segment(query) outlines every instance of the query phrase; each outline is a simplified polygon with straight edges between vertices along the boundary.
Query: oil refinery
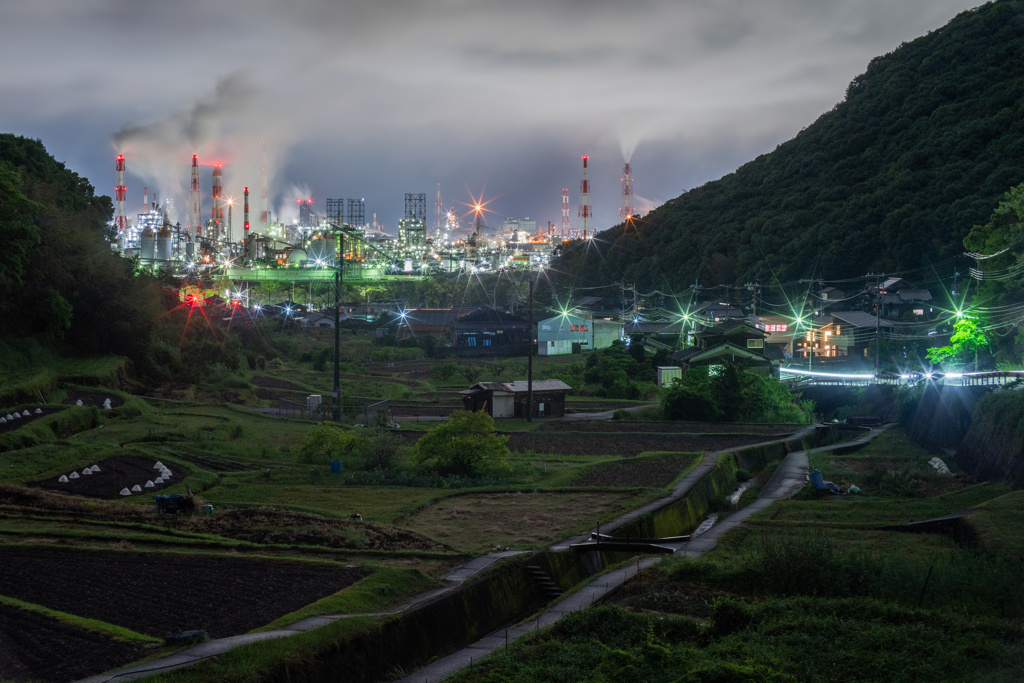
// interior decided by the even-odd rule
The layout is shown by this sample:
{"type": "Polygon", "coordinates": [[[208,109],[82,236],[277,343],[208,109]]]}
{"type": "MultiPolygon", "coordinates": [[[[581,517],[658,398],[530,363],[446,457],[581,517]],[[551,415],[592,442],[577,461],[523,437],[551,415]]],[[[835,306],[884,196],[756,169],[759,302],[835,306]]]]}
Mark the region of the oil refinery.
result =
{"type": "MultiPolygon", "coordinates": [[[[242,281],[330,279],[338,265],[343,265],[346,281],[417,278],[434,272],[544,269],[555,247],[563,241],[593,237],[587,157],[583,157],[578,227],[570,229],[568,189],[561,189],[562,222],[559,227],[527,218],[506,218],[498,229],[489,227],[484,220],[486,202],[473,196],[467,212],[460,215],[452,204],[446,211],[438,184],[433,228],[428,230],[425,192],[404,194],[404,217],[399,221],[396,235],[383,230],[374,213],[368,223],[363,199],[327,198],[322,212],[311,198],[297,199],[297,218],[289,223],[271,220],[268,198],[265,144],[260,181],[259,220],[250,222],[250,189],[245,186],[242,205],[223,193],[223,163],[212,164],[208,217],[203,218],[198,155],[192,155],[189,205],[184,224],[169,220],[169,206],[159,204],[155,191],[151,202],[148,189],[144,189],[143,210],[130,219],[126,205],[125,156],[116,156],[115,214],[112,224],[116,237],[113,247],[128,257],[138,258],[142,267],[178,275],[193,276],[216,270],[219,275],[242,281]]],[[[632,181],[628,163],[623,183],[623,210],[632,216],[632,181]]]]}

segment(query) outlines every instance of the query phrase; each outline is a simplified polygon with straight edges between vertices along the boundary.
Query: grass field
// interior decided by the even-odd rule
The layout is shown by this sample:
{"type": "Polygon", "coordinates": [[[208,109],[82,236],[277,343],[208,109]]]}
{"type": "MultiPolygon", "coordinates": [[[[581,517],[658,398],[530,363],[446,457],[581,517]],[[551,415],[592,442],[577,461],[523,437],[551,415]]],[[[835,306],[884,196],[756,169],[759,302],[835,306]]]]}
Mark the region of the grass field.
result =
{"type": "Polygon", "coordinates": [[[809,484],[795,499],[771,505],[725,536],[715,551],[699,559],[671,558],[660,563],[616,594],[611,603],[572,616],[455,677],[455,681],[528,680],[543,681],[636,680],[659,681],[1012,681],[1024,677],[1024,591],[1019,582],[1024,536],[1024,497],[999,484],[972,484],[959,474],[940,475],[926,463],[933,456],[910,444],[896,428],[860,451],[849,455],[813,454],[810,461],[830,480],[862,487],[863,494],[840,496],[815,492],[809,484]],[[967,510],[966,533],[903,533],[890,527],[967,510]]]}

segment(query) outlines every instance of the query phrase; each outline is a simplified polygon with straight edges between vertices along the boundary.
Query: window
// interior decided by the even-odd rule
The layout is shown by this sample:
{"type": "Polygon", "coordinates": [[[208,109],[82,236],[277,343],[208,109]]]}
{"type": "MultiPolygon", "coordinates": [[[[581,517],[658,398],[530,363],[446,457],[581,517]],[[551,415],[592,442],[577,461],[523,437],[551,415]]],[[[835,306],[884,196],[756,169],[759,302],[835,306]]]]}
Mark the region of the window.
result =
{"type": "Polygon", "coordinates": [[[484,338],[483,341],[483,346],[491,346],[491,339],[489,338],[484,338]]]}
{"type": "Polygon", "coordinates": [[[749,349],[764,349],[764,343],[762,339],[746,339],[746,347],[749,349]]]}

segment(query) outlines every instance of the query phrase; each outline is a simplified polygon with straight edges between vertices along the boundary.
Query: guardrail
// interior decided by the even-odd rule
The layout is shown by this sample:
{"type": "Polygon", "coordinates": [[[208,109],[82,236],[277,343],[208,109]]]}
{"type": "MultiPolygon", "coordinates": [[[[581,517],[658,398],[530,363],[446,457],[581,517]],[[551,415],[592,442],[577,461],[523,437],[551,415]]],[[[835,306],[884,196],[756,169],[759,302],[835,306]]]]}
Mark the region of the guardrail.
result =
{"type": "Polygon", "coordinates": [[[871,373],[834,373],[810,371],[793,368],[780,368],[781,380],[802,386],[861,386],[887,384],[892,385],[913,385],[923,382],[928,382],[949,386],[993,386],[1010,384],[1024,380],[1024,371],[951,372],[947,373],[937,372],[926,373],[914,372],[897,375],[893,373],[885,373],[878,375],[871,373]]]}

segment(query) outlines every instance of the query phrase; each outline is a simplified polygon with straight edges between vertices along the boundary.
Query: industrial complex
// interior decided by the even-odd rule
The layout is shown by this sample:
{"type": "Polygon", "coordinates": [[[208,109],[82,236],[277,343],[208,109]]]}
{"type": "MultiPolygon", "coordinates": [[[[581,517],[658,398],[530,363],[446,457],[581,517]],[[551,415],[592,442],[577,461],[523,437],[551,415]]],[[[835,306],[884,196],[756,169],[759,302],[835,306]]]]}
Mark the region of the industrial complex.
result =
{"type": "MultiPolygon", "coordinates": [[[[268,196],[266,146],[263,142],[258,207],[251,211],[250,190],[245,187],[241,206],[223,192],[224,164],[213,164],[209,195],[200,190],[199,155],[192,155],[189,201],[185,220],[172,223],[164,206],[144,188],[142,211],[131,217],[127,208],[125,179],[126,159],[122,153],[116,157],[115,215],[113,220],[114,248],[131,257],[137,257],[143,267],[173,274],[195,276],[215,269],[221,276],[240,281],[331,279],[336,268],[343,267],[346,281],[421,277],[432,272],[518,270],[535,270],[544,268],[556,246],[565,241],[590,238],[594,235],[587,156],[582,157],[582,174],[577,226],[570,226],[568,188],[561,189],[561,225],[524,218],[506,218],[499,227],[489,227],[484,220],[485,201],[474,197],[468,212],[460,215],[452,204],[445,208],[438,183],[432,227],[428,228],[426,192],[404,194],[404,215],[397,227],[397,234],[385,231],[377,222],[375,211],[368,222],[364,199],[327,198],[323,209],[310,199],[298,199],[297,218],[289,223],[272,220],[268,196]]],[[[626,163],[622,185],[621,221],[634,216],[631,167],[626,163]]]]}

